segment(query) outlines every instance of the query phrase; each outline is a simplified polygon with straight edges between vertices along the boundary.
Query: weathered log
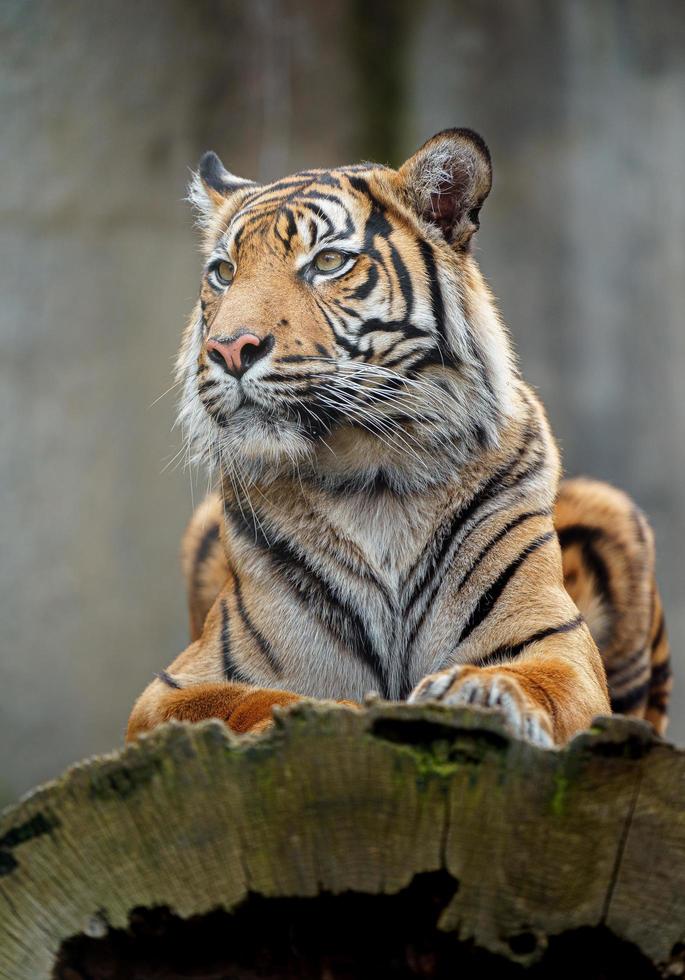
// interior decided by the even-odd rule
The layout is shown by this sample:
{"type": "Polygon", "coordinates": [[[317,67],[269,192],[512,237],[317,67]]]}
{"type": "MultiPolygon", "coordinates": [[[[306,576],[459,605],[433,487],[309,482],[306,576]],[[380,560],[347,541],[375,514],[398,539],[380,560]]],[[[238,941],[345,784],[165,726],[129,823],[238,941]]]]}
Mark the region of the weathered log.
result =
{"type": "Polygon", "coordinates": [[[510,737],[496,714],[377,703],[360,710],[303,704],[278,716],[275,728],[260,737],[236,737],[218,722],[166,726],[118,753],[86,762],[28,796],[0,819],[0,975],[11,980],[147,977],[382,977],[449,976],[478,964],[494,976],[517,976],[522,964],[540,976],[655,976],[681,973],[685,923],[685,753],[656,738],[646,724],[619,718],[601,719],[561,751],[545,751],[510,737]]]}

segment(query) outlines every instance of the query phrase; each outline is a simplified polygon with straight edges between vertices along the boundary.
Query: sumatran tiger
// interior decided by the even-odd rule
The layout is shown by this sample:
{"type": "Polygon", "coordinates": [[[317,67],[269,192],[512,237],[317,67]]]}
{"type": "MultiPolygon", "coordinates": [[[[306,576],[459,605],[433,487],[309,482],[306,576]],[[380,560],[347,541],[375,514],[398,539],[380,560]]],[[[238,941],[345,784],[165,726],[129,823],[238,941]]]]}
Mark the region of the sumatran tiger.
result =
{"type": "Polygon", "coordinates": [[[491,183],[491,160],[483,139],[468,129],[452,129],[434,136],[397,170],[373,164],[302,171],[264,186],[230,174],[213,152],[205,154],[189,190],[202,226],[206,260],[199,297],[183,338],[177,368],[183,392],[180,413],[190,453],[217,472],[219,489],[198,508],[184,539],[184,562],[189,585],[192,644],[143,691],[129,719],[129,739],[171,718],[193,721],[216,716],[237,732],[260,731],[272,723],[272,709],[307,697],[359,703],[370,691],[385,699],[487,707],[500,711],[513,734],[545,747],[561,743],[608,710],[645,717],[663,732],[670,681],[667,640],[654,575],[653,537],[645,518],[624,493],[586,479],[560,483],[559,455],[542,406],[516,367],[508,335],[473,254],[472,242],[491,183]]]}

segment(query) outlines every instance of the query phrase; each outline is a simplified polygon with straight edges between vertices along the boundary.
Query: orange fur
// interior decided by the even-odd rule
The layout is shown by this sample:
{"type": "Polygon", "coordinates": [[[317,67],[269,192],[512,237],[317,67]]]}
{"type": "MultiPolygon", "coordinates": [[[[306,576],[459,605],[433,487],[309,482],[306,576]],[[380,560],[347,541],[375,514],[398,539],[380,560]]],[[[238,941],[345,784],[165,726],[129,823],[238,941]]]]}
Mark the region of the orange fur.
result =
{"type": "Polygon", "coordinates": [[[263,187],[233,176],[212,153],[205,156],[190,191],[203,227],[207,260],[197,305],[183,337],[177,370],[184,389],[180,418],[193,453],[219,470],[219,490],[200,506],[184,537],[182,551],[189,596],[191,644],[139,697],[129,723],[129,738],[170,718],[220,717],[236,731],[263,730],[274,708],[306,697],[358,701],[371,690],[387,698],[469,703],[502,710],[512,731],[543,746],[564,741],[610,707],[647,717],[663,732],[670,679],[667,642],[654,575],[653,541],[647,522],[623,493],[590,481],[559,482],[559,455],[542,406],[515,368],[509,339],[470,246],[491,181],[490,156],[481,138],[467,130],[448,130],[432,138],[397,171],[373,165],[300,173],[263,187]],[[318,267],[322,250],[333,257],[330,271],[318,267]],[[247,361],[220,353],[251,348],[247,361]]]}
{"type": "Polygon", "coordinates": [[[648,719],[661,735],[667,724],[667,705],[671,684],[668,643],[661,602],[656,583],[653,533],[644,516],[626,494],[604,483],[587,479],[575,479],[562,483],[555,511],[555,524],[561,540],[566,588],[585,618],[601,653],[607,673],[612,704],[616,712],[648,719]]]}

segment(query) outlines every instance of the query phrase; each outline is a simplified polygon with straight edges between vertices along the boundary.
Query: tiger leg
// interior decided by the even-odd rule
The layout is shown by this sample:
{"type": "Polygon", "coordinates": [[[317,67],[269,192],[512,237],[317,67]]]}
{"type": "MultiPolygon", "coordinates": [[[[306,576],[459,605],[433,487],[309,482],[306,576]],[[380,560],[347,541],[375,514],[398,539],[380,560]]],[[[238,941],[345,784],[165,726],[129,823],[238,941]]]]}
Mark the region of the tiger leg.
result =
{"type": "Polygon", "coordinates": [[[644,516],[626,494],[604,483],[583,479],[575,479],[561,483],[555,513],[555,524],[562,549],[565,587],[583,615],[598,646],[606,669],[612,709],[616,713],[647,718],[662,735],[667,726],[667,708],[671,682],[668,644],[661,602],[655,579],[653,534],[644,516]]]}
{"type": "Polygon", "coordinates": [[[127,742],[167,721],[174,719],[181,721],[195,722],[209,718],[216,718],[225,722],[233,731],[240,733],[264,731],[271,724],[273,707],[285,706],[300,700],[298,696],[285,691],[262,689],[234,683],[212,683],[196,684],[184,689],[178,689],[172,686],[164,687],[165,681],[160,678],[152,683],[137,701],[129,720],[126,736],[127,742]]]}
{"type": "Polygon", "coordinates": [[[544,747],[563,744],[577,732],[587,727],[596,715],[609,712],[599,657],[596,662],[585,654],[592,642],[586,627],[581,624],[572,643],[573,652],[569,652],[567,639],[546,639],[528,644],[526,650],[514,660],[490,666],[466,663],[458,664],[423,679],[409,698],[410,702],[437,701],[449,706],[469,705],[493,709],[501,713],[513,734],[544,747]]]}
{"type": "Polygon", "coordinates": [[[234,679],[227,679],[230,674],[225,643],[225,615],[230,596],[228,592],[220,595],[207,616],[200,638],[192,643],[171,665],[151,682],[135,703],[128,724],[126,737],[129,741],[165,722],[174,719],[194,722],[207,718],[217,718],[223,721],[233,730],[239,733],[261,731],[271,724],[273,707],[291,704],[302,699],[297,694],[276,688],[262,688],[234,679]]]}
{"type": "Polygon", "coordinates": [[[455,650],[453,663],[421,680],[410,696],[409,701],[439,701],[446,705],[475,705],[499,711],[513,734],[543,746],[564,743],[575,733],[587,727],[596,715],[609,713],[605,674],[599,653],[587,627],[564,588],[559,545],[549,517],[539,516],[529,536],[518,540],[524,547],[506,575],[506,587],[495,587],[486,575],[481,584],[481,599],[460,632],[462,638],[455,650]]]}
{"type": "Polygon", "coordinates": [[[194,512],[182,539],[181,555],[187,590],[191,641],[198,639],[201,635],[206,618],[216,599],[225,584],[229,574],[228,564],[221,536],[223,512],[220,494],[214,493],[207,496],[194,512]]]}

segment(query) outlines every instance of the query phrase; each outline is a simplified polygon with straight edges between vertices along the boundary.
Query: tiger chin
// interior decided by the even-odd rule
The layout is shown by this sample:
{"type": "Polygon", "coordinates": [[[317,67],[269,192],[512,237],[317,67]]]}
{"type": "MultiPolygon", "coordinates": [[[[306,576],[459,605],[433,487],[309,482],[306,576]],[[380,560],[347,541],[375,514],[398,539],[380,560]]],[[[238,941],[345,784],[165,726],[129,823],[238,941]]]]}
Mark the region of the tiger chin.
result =
{"type": "Polygon", "coordinates": [[[654,543],[647,521],[627,496],[604,484],[581,479],[560,483],[559,454],[540,401],[519,375],[508,335],[471,249],[492,178],[490,154],[482,138],[468,129],[437,133],[397,170],[371,164],[301,172],[265,185],[229,174],[214,153],[204,155],[188,191],[202,230],[205,263],[198,300],[183,337],[178,362],[182,396],[179,415],[189,455],[215,471],[218,489],[197,509],[183,540],[183,558],[189,592],[191,644],[142,692],[129,719],[128,739],[171,719],[220,718],[235,732],[261,731],[272,723],[272,710],[307,697],[359,704],[370,691],[385,699],[476,706],[500,711],[513,734],[543,746],[560,745],[602,713],[612,710],[649,719],[663,733],[671,680],[663,613],[654,578],[654,543]]]}

